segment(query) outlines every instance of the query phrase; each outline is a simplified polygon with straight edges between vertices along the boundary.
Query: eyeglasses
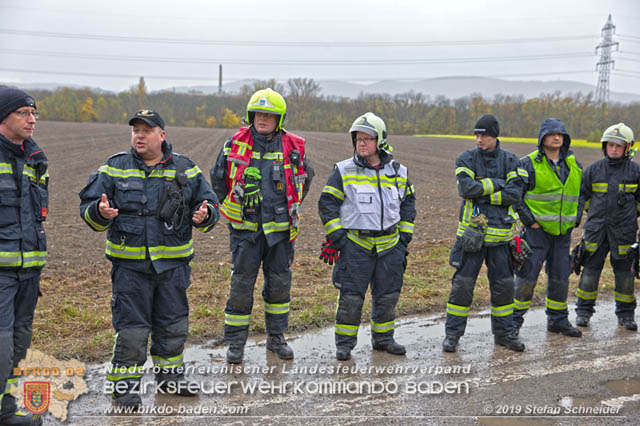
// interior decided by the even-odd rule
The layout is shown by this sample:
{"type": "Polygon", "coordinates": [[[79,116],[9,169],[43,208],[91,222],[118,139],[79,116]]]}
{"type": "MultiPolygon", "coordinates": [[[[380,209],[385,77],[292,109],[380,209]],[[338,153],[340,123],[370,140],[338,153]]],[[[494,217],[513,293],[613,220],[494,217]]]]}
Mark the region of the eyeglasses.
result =
{"type": "Polygon", "coordinates": [[[368,143],[377,141],[377,139],[373,137],[372,137],[365,138],[359,137],[354,140],[358,143],[363,142],[368,143]]]}
{"type": "Polygon", "coordinates": [[[34,119],[36,119],[36,121],[39,117],[39,113],[36,111],[32,111],[24,110],[22,111],[16,111],[12,112],[14,113],[23,119],[28,117],[29,115],[33,115],[34,119]]]}

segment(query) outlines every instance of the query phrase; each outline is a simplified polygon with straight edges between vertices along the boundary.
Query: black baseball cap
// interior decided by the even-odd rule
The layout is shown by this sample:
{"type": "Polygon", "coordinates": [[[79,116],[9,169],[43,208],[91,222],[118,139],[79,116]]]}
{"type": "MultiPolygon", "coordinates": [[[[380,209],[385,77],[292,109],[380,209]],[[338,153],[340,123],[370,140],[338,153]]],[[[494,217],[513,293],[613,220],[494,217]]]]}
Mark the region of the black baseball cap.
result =
{"type": "Polygon", "coordinates": [[[136,112],[133,117],[129,121],[129,125],[133,125],[136,120],[141,120],[148,124],[149,126],[154,127],[160,126],[159,127],[164,130],[164,125],[165,127],[164,121],[160,115],[156,112],[151,110],[143,109],[136,112]]]}

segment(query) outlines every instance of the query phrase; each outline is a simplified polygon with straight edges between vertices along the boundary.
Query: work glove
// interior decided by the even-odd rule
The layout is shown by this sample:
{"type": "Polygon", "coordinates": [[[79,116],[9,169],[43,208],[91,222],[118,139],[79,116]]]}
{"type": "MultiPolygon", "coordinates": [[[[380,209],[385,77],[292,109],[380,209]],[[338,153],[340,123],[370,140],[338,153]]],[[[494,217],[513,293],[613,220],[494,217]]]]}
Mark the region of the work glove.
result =
{"type": "Polygon", "coordinates": [[[332,266],[334,262],[338,260],[340,251],[334,244],[331,240],[327,240],[322,244],[321,253],[319,257],[321,259],[326,263],[332,266]]]}
{"type": "Polygon", "coordinates": [[[584,240],[581,240],[573,249],[570,254],[570,265],[571,271],[577,275],[580,275],[585,255],[585,251],[584,240]]]}
{"type": "Polygon", "coordinates": [[[523,239],[516,235],[510,242],[510,246],[511,252],[515,267],[518,270],[525,266],[533,252],[532,251],[528,243],[523,239]]]}
{"type": "Polygon", "coordinates": [[[243,176],[244,176],[244,206],[251,207],[258,206],[263,199],[260,188],[261,175],[259,169],[255,167],[249,167],[245,169],[243,176]]]}

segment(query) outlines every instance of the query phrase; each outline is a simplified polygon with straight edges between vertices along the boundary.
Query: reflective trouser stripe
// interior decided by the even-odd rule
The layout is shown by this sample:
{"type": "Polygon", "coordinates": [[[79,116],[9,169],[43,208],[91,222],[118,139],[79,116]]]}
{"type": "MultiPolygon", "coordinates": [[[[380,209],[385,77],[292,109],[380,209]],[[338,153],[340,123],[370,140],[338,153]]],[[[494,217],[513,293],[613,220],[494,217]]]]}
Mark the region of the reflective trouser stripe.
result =
{"type": "Polygon", "coordinates": [[[590,292],[584,291],[579,288],[576,291],[576,296],[584,300],[596,300],[597,298],[598,290],[592,291],[590,292]]]}
{"type": "Polygon", "coordinates": [[[615,299],[615,301],[626,303],[631,303],[635,302],[635,295],[633,294],[623,294],[616,291],[614,291],[615,299]]]}
{"type": "Polygon", "coordinates": [[[248,326],[250,321],[250,315],[237,315],[229,314],[225,313],[225,325],[234,326],[248,326]]]}
{"type": "Polygon", "coordinates": [[[510,305],[496,306],[492,306],[491,309],[491,315],[500,317],[507,316],[513,314],[514,308],[514,304],[508,304],[510,305]]]}
{"type": "Polygon", "coordinates": [[[265,312],[271,314],[285,314],[289,313],[289,307],[290,303],[276,304],[270,304],[265,302],[264,305],[265,312]]]}
{"type": "Polygon", "coordinates": [[[515,309],[520,310],[528,310],[530,307],[531,301],[522,301],[515,299],[514,300],[514,305],[515,309]]]}
{"type": "Polygon", "coordinates": [[[112,381],[117,381],[127,379],[140,379],[143,374],[143,366],[117,367],[111,365],[107,368],[106,379],[112,381]]]}
{"type": "Polygon", "coordinates": [[[184,352],[174,357],[168,358],[164,358],[159,356],[153,355],[152,358],[154,365],[163,368],[176,368],[182,366],[184,363],[183,359],[184,357],[184,352]]]}
{"type": "Polygon", "coordinates": [[[447,303],[447,307],[446,312],[449,314],[457,316],[463,316],[465,317],[469,315],[470,307],[461,306],[452,304],[451,303],[447,303]]]}
{"type": "Polygon", "coordinates": [[[371,328],[372,332],[379,333],[385,333],[394,330],[394,321],[390,321],[385,323],[376,323],[372,321],[371,322],[371,328]]]}
{"type": "Polygon", "coordinates": [[[546,299],[546,306],[548,309],[557,310],[566,310],[567,308],[567,302],[562,302],[554,301],[548,298],[544,298],[546,299]]]}
{"type": "Polygon", "coordinates": [[[335,333],[338,334],[349,336],[356,336],[358,332],[359,326],[340,324],[335,323],[335,333]]]}

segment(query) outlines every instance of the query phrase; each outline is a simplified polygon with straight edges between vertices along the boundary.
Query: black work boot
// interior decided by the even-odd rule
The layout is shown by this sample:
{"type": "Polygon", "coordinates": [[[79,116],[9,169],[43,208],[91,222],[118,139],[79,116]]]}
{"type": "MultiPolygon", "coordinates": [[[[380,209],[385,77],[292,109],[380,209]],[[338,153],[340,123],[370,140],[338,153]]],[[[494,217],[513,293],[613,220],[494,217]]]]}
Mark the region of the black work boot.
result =
{"type": "Polygon", "coordinates": [[[337,347],[336,354],[336,359],[340,361],[346,361],[350,359],[351,359],[351,350],[346,348],[337,347]]]}
{"type": "Polygon", "coordinates": [[[157,383],[156,388],[156,392],[181,396],[186,396],[190,397],[195,396],[200,392],[200,386],[195,382],[189,381],[184,376],[172,379],[170,378],[166,379],[156,378],[157,383]]]}
{"type": "Polygon", "coordinates": [[[458,336],[447,334],[443,342],[443,350],[446,352],[456,352],[456,350],[460,336],[458,336]]]}
{"type": "Polygon", "coordinates": [[[590,318],[588,315],[584,314],[578,314],[576,318],[576,325],[582,327],[587,327],[589,323],[590,318]]]}
{"type": "Polygon", "coordinates": [[[226,359],[227,363],[232,364],[238,364],[243,361],[244,349],[244,345],[236,344],[230,344],[226,354],[226,359]]]}
{"type": "Polygon", "coordinates": [[[503,346],[508,349],[514,351],[520,352],[524,351],[525,345],[513,334],[509,334],[511,335],[494,336],[494,342],[496,345],[503,346]]]}
{"type": "Polygon", "coordinates": [[[0,425],[17,426],[29,426],[33,425],[38,426],[42,425],[42,420],[40,415],[34,415],[31,413],[27,413],[19,410],[14,396],[10,394],[5,394],[2,400],[0,412],[0,425]]]}
{"type": "Polygon", "coordinates": [[[398,343],[394,340],[388,343],[379,343],[372,340],[372,349],[380,351],[385,351],[388,353],[396,355],[406,355],[406,350],[404,346],[398,343]]]}
{"type": "Polygon", "coordinates": [[[121,407],[126,408],[132,410],[129,412],[133,413],[139,411],[142,405],[142,401],[140,395],[137,393],[113,393],[112,396],[116,404],[121,407]]]}
{"type": "Polygon", "coordinates": [[[620,317],[622,318],[618,318],[618,322],[619,326],[620,326],[626,329],[626,330],[635,331],[638,329],[637,323],[635,321],[633,317],[620,317]]]}
{"type": "Polygon", "coordinates": [[[289,360],[293,359],[294,355],[293,350],[289,347],[284,338],[283,334],[270,334],[267,339],[266,345],[267,349],[275,354],[279,358],[283,360],[289,360]]]}
{"type": "Polygon", "coordinates": [[[560,333],[566,336],[571,337],[582,337],[582,332],[578,329],[571,325],[569,321],[561,323],[553,323],[547,325],[547,330],[554,333],[560,333]]]}

